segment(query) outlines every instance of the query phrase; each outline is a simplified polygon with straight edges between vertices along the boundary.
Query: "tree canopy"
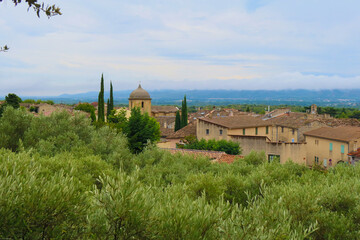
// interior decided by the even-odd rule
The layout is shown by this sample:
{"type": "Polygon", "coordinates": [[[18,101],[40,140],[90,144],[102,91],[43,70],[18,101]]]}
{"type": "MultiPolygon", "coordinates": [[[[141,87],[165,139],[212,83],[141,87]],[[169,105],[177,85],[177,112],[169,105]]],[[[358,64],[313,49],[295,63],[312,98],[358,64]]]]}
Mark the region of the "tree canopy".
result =
{"type": "Polygon", "coordinates": [[[141,114],[140,108],[132,108],[131,114],[124,132],[127,135],[129,143],[128,145],[130,149],[133,153],[139,153],[144,149],[148,142],[153,143],[160,140],[160,126],[158,122],[154,118],[150,117],[147,113],[141,114]]]}

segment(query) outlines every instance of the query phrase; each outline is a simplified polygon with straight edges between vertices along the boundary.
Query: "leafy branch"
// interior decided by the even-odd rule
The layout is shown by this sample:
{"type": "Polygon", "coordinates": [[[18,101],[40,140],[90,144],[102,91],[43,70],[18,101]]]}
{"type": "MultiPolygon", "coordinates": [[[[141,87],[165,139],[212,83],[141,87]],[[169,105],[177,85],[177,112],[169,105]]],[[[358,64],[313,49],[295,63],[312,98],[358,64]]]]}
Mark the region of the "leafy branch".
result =
{"type": "MultiPolygon", "coordinates": [[[[39,18],[40,18],[40,12],[43,12],[49,18],[53,16],[60,15],[62,15],[60,8],[54,5],[46,5],[46,7],[44,3],[38,3],[38,0],[25,0],[25,1],[28,5],[28,10],[31,8],[33,8],[39,18]]],[[[4,47],[0,47],[0,52],[5,52],[9,50],[9,48],[6,44],[4,47]]],[[[12,0],[15,5],[16,6],[22,2],[22,0],[12,0]]],[[[3,0],[0,0],[0,2],[3,2],[3,0]]]]}
{"type": "MultiPolygon", "coordinates": [[[[56,15],[62,15],[60,8],[54,5],[46,5],[46,7],[44,3],[38,3],[38,0],[25,0],[29,7],[28,10],[31,8],[33,8],[39,18],[40,16],[40,12],[43,12],[49,18],[56,15]]],[[[12,0],[15,5],[16,6],[22,2],[22,0],[12,0]]],[[[0,0],[1,3],[4,0],[0,0]]]]}
{"type": "Polygon", "coordinates": [[[5,52],[9,50],[9,48],[6,44],[4,47],[0,47],[0,52],[5,52]]]}

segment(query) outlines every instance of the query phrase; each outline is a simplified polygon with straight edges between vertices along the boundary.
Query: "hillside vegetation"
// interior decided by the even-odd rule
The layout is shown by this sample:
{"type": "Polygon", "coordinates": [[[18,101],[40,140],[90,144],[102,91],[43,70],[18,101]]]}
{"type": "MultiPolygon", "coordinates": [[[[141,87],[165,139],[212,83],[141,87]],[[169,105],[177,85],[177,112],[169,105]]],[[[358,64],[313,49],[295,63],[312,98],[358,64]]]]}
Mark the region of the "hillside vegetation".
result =
{"type": "Polygon", "coordinates": [[[0,122],[0,223],[0,238],[21,239],[358,239],[360,235],[360,167],[337,166],[327,172],[314,170],[289,162],[285,164],[267,163],[263,153],[253,153],[231,164],[214,164],[205,158],[194,158],[190,156],[174,155],[150,145],[141,154],[132,154],[128,148],[126,137],[107,127],[95,129],[87,118],[81,115],[71,116],[66,113],[55,113],[51,116],[34,118],[21,109],[6,108],[0,122]]]}

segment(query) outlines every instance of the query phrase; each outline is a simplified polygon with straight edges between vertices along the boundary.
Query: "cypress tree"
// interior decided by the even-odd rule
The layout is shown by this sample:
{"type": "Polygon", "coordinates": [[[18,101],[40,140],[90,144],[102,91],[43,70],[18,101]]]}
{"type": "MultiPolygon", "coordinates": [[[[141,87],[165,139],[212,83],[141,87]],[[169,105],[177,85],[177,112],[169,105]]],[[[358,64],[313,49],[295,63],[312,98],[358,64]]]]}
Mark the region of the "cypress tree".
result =
{"type": "Polygon", "coordinates": [[[107,121],[108,119],[108,118],[111,112],[110,101],[108,97],[107,102],[107,121]]]}
{"type": "Polygon", "coordinates": [[[177,130],[181,129],[181,120],[179,111],[176,112],[175,127],[175,131],[179,131],[177,130]]]}
{"type": "Polygon", "coordinates": [[[113,89],[112,82],[110,82],[110,102],[108,108],[110,108],[110,114],[111,112],[114,108],[114,104],[113,93],[113,89]]]}
{"type": "Polygon", "coordinates": [[[181,117],[181,128],[185,127],[186,125],[187,127],[188,121],[188,116],[187,107],[186,96],[185,94],[184,99],[182,102],[181,117]]]}
{"type": "Polygon", "coordinates": [[[98,98],[98,121],[101,122],[105,122],[104,104],[104,82],[103,75],[102,73],[101,82],[101,87],[98,98]]]}

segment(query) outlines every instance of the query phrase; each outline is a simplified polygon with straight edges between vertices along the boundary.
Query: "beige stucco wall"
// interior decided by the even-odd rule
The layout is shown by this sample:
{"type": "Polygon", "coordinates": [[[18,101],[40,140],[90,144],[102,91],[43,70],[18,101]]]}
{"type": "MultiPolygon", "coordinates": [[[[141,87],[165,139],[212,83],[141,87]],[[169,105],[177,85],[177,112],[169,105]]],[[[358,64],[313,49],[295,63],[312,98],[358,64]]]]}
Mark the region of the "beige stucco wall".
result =
{"type": "Polygon", "coordinates": [[[275,129],[275,135],[276,137],[271,141],[274,141],[279,142],[277,141],[286,142],[298,142],[298,133],[297,129],[293,128],[286,127],[280,126],[276,126],[275,129]]]}
{"type": "Polygon", "coordinates": [[[176,148],[176,144],[180,142],[180,139],[167,139],[166,141],[157,143],[157,146],[160,148],[176,148]]]}
{"type": "Polygon", "coordinates": [[[236,136],[232,136],[230,140],[240,143],[240,146],[242,150],[242,154],[240,154],[244,156],[247,155],[252,151],[266,151],[266,138],[256,137],[248,137],[236,136]]]}
{"type": "MultiPolygon", "coordinates": [[[[268,133],[266,133],[266,126],[260,126],[262,127],[257,127],[258,131],[257,135],[256,132],[256,127],[245,128],[245,135],[250,136],[265,136],[269,138],[269,139],[273,139],[273,128],[272,126],[268,126],[268,133]]],[[[229,135],[243,135],[243,128],[238,128],[240,129],[229,129],[228,132],[229,135]]]]}
{"type": "Polygon", "coordinates": [[[266,152],[267,156],[270,155],[280,155],[280,163],[284,163],[290,160],[294,162],[302,165],[306,165],[306,144],[304,143],[278,143],[268,142],[267,145],[266,152]]]}
{"type": "Polygon", "coordinates": [[[214,139],[219,140],[224,139],[228,140],[228,129],[224,127],[219,126],[214,124],[212,124],[202,121],[197,120],[197,138],[200,139],[207,139],[205,140],[214,139]],[[206,129],[209,129],[209,134],[206,134],[206,129]],[[220,130],[222,130],[222,134],[220,134],[220,130]]]}
{"type": "Polygon", "coordinates": [[[176,117],[176,113],[166,112],[168,113],[164,112],[155,112],[157,113],[152,112],[152,116],[155,117],[169,116],[170,117],[176,117]]]}
{"type": "MultiPolygon", "coordinates": [[[[353,141],[349,142],[326,139],[317,137],[309,136],[304,136],[307,143],[307,153],[308,165],[313,165],[315,162],[315,156],[319,158],[319,163],[324,165],[324,160],[326,159],[327,166],[329,166],[329,159],[332,159],[332,165],[334,166],[337,162],[342,161],[347,162],[348,158],[347,154],[352,151],[356,149],[357,144],[353,141]],[[344,145],[344,153],[341,153],[341,145],[344,145]],[[330,143],[332,143],[334,148],[330,151],[330,143]]],[[[360,138],[356,141],[359,142],[360,138]]]]}
{"type": "Polygon", "coordinates": [[[151,100],[129,100],[129,109],[136,108],[134,107],[139,107],[142,113],[143,113],[147,112],[151,117],[151,100]],[[142,107],[142,103],[144,103],[144,107],[142,107]]]}
{"type": "Polygon", "coordinates": [[[267,138],[257,137],[249,137],[235,136],[230,139],[233,141],[239,142],[242,149],[242,155],[248,155],[252,151],[264,151],[267,157],[270,155],[280,155],[280,163],[284,163],[289,160],[299,164],[306,165],[306,144],[300,143],[288,143],[270,142],[267,138]]]}

